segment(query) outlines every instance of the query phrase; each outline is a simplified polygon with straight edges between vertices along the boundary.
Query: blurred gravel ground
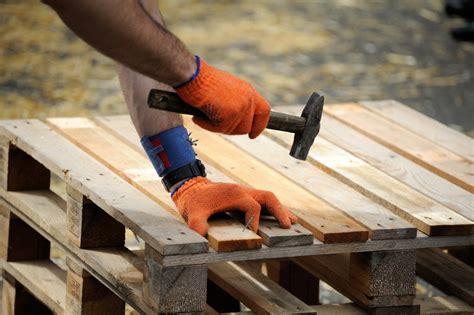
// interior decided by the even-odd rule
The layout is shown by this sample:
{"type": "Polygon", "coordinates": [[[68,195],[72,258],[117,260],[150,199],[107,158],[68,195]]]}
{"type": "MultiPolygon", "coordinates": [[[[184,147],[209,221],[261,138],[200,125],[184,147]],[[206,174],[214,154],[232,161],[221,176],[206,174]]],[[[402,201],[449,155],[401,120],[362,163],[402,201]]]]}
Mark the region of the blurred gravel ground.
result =
{"type": "MultiPolygon", "coordinates": [[[[323,91],[329,103],[393,98],[474,136],[474,44],[454,42],[448,35],[450,27],[461,24],[460,20],[447,19],[442,12],[443,0],[409,0],[391,1],[379,0],[285,1],[219,1],[161,0],[161,8],[169,28],[181,38],[193,52],[199,54],[211,63],[249,80],[274,104],[304,103],[313,90],[323,91]]],[[[0,0],[0,118],[124,113],[125,109],[112,62],[91,49],[64,27],[53,11],[38,1],[28,0],[18,1],[0,0]]]]}

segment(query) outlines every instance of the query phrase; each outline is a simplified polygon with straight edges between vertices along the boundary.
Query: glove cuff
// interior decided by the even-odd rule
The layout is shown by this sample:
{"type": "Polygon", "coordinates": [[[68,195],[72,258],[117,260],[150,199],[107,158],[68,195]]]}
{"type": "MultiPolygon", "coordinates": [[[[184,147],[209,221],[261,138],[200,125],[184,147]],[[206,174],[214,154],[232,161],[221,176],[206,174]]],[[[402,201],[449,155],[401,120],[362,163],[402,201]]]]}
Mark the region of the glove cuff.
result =
{"type": "Polygon", "coordinates": [[[216,71],[219,71],[206,63],[206,62],[197,56],[196,61],[199,63],[197,68],[199,72],[189,80],[183,84],[181,84],[175,88],[178,95],[186,102],[192,105],[197,107],[198,105],[205,104],[207,99],[212,93],[216,86],[219,86],[219,81],[216,75],[216,71]]]}

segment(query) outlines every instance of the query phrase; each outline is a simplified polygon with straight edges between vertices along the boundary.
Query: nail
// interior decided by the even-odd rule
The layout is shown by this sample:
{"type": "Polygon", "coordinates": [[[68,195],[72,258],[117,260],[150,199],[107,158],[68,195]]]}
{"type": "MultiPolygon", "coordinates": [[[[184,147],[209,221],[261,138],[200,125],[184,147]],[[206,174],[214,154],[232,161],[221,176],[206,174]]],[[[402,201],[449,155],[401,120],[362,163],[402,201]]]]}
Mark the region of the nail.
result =
{"type": "Polygon", "coordinates": [[[255,216],[251,216],[250,218],[244,227],[242,231],[243,233],[245,230],[245,228],[246,230],[252,221],[254,217],[255,216]]]}

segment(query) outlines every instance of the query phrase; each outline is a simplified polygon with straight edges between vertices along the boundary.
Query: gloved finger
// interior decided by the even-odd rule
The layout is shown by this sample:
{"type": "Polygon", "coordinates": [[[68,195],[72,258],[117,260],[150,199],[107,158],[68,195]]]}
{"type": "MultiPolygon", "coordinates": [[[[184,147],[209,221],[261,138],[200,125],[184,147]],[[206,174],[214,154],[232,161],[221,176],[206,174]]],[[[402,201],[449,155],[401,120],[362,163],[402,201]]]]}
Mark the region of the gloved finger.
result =
{"type": "Polygon", "coordinates": [[[194,230],[198,233],[205,237],[208,231],[208,226],[207,219],[208,221],[208,216],[196,211],[190,213],[188,219],[188,227],[194,230]]]}
{"type": "Polygon", "coordinates": [[[251,129],[249,135],[249,139],[253,139],[260,135],[266,127],[268,123],[271,108],[270,105],[262,96],[258,95],[257,97],[256,106],[251,129]]]}
{"type": "Polygon", "coordinates": [[[245,212],[245,224],[248,228],[256,233],[258,231],[259,225],[260,216],[261,208],[260,204],[250,197],[249,197],[241,201],[238,207],[243,212],[245,212]]]}
{"type": "Polygon", "coordinates": [[[290,213],[290,211],[285,207],[282,204],[272,192],[260,190],[253,190],[252,194],[256,201],[262,205],[266,210],[276,218],[282,228],[290,228],[292,223],[296,223],[297,217],[290,213]]]}
{"type": "Polygon", "coordinates": [[[221,130],[222,126],[221,126],[217,123],[205,118],[195,117],[193,117],[192,120],[195,124],[202,128],[212,132],[218,132],[221,130]]]}

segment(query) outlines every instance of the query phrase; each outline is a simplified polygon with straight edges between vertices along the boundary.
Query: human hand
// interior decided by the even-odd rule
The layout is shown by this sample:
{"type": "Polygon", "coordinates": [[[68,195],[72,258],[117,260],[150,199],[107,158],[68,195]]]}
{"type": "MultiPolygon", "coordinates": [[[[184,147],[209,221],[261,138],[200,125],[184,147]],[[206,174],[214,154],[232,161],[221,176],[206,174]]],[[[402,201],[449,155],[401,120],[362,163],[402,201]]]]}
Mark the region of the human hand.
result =
{"type": "Polygon", "coordinates": [[[172,198],[181,214],[187,221],[190,228],[205,236],[208,230],[208,220],[211,215],[221,212],[233,211],[237,210],[245,213],[245,221],[249,229],[257,232],[259,225],[260,214],[262,209],[267,211],[275,217],[282,228],[290,228],[291,224],[297,223],[297,217],[294,215],[278,201],[274,194],[268,191],[258,190],[235,184],[223,183],[214,183],[207,179],[199,176],[189,180],[174,193],[172,198]]]}
{"type": "Polygon", "coordinates": [[[233,135],[242,134],[248,134],[251,139],[256,138],[265,128],[268,122],[271,108],[269,104],[249,83],[221,70],[215,68],[209,65],[197,57],[198,67],[199,68],[197,76],[182,86],[175,88],[178,95],[187,103],[201,110],[209,119],[194,117],[193,120],[199,126],[210,131],[233,135]]]}

